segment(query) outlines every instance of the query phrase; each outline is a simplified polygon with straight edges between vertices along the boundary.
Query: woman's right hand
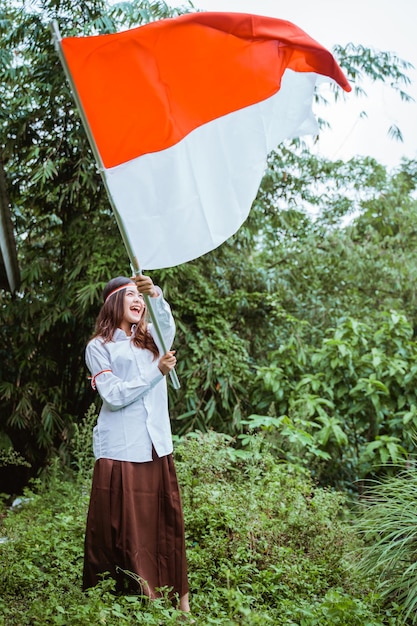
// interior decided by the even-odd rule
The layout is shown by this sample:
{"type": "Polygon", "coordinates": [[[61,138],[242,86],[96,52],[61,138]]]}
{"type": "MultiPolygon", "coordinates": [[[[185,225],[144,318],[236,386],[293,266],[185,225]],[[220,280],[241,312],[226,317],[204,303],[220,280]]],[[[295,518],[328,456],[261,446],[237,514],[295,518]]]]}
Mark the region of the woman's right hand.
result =
{"type": "Polygon", "coordinates": [[[158,366],[161,372],[165,376],[175,367],[177,360],[175,356],[175,350],[172,350],[163,355],[159,361],[158,366]]]}

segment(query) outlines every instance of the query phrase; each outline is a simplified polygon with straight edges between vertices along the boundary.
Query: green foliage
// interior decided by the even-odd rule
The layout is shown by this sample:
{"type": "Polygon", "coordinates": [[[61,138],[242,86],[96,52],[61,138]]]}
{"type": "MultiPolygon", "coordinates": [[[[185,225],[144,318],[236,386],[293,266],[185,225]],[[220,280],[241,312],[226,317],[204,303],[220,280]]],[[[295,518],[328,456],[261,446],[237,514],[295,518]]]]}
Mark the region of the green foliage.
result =
{"type": "Polygon", "coordinates": [[[370,486],[359,510],[360,514],[355,526],[367,545],[360,552],[359,569],[376,577],[378,592],[383,599],[396,602],[400,608],[405,623],[417,624],[417,568],[416,564],[417,526],[416,502],[417,494],[417,472],[413,463],[396,477],[391,477],[370,486]]]}
{"type": "Polygon", "coordinates": [[[362,45],[357,45],[350,43],[343,47],[339,45],[334,47],[334,52],[345,71],[354,85],[354,89],[357,95],[367,95],[360,86],[361,80],[365,75],[373,82],[380,82],[385,83],[387,78],[387,74],[389,74],[389,85],[396,90],[402,100],[408,102],[413,99],[403,90],[410,85],[410,78],[404,73],[413,67],[412,64],[387,51],[377,51],[367,48],[362,45]]]}
{"type": "Polygon", "coordinates": [[[82,481],[91,478],[94,464],[92,441],[92,433],[97,420],[96,406],[92,404],[87,411],[83,421],[73,425],[74,432],[72,434],[70,442],[71,465],[77,474],[78,478],[82,481]]]}
{"type": "Polygon", "coordinates": [[[259,408],[271,410],[275,413],[263,422],[259,415],[251,416],[244,424],[251,429],[268,429],[270,439],[280,456],[294,461],[298,459],[313,470],[320,480],[346,486],[377,470],[379,466],[395,465],[413,451],[417,417],[416,377],[417,343],[412,339],[413,329],[404,315],[393,312],[376,314],[366,323],[350,318],[341,321],[337,327],[329,329],[320,344],[316,346],[301,341],[297,344],[291,339],[272,354],[270,365],[259,368],[254,390],[259,408]]]}
{"type": "MultiPolygon", "coordinates": [[[[399,625],[394,616],[395,608],[388,606],[382,611],[370,577],[357,574],[355,558],[350,557],[360,545],[352,532],[342,494],[315,487],[309,477],[296,466],[277,463],[269,453],[263,437],[254,437],[246,458],[242,461],[229,436],[213,433],[194,433],[180,440],[176,447],[176,465],[183,496],[192,609],[192,615],[197,625],[248,626],[267,623],[276,626],[328,626],[399,625]]],[[[124,624],[177,624],[181,614],[163,597],[153,603],[136,596],[116,595],[108,578],[87,593],[81,593],[83,539],[89,488],[79,471],[77,481],[62,475],[59,463],[54,462],[42,480],[37,480],[26,492],[23,504],[10,510],[2,521],[1,534],[8,539],[0,544],[0,607],[4,626],[86,625],[104,623],[113,626],[124,624]]],[[[73,451],[77,468],[85,464],[85,452],[80,450],[82,459],[73,451]]]]}
{"type": "Polygon", "coordinates": [[[336,324],[341,317],[353,316],[365,321],[376,310],[392,310],[405,311],[414,323],[416,306],[416,274],[415,224],[417,208],[415,197],[417,161],[405,161],[399,169],[391,175],[380,165],[370,158],[354,159],[347,162],[319,160],[308,153],[287,150],[271,156],[270,165],[250,219],[257,220],[256,227],[262,230],[262,247],[259,253],[258,262],[268,279],[268,290],[277,294],[284,310],[298,319],[310,322],[312,332],[320,337],[325,329],[336,324]]]}
{"type": "Polygon", "coordinates": [[[30,465],[17,451],[10,449],[0,449],[0,467],[17,466],[30,467],[30,465]]]}
{"type": "MultiPolygon", "coordinates": [[[[247,402],[247,390],[252,374],[247,342],[242,331],[236,327],[236,315],[243,298],[248,298],[247,294],[232,290],[229,281],[230,269],[225,270],[216,268],[216,260],[213,254],[186,266],[158,273],[163,285],[167,285],[165,292],[172,305],[177,327],[176,345],[178,361],[177,372],[182,383],[180,392],[171,393],[170,398],[176,433],[182,434],[191,429],[207,430],[211,428],[231,433],[236,431],[247,402]],[[187,290],[182,288],[187,283],[187,290]]],[[[250,268],[241,268],[242,272],[249,274],[250,268]]]]}

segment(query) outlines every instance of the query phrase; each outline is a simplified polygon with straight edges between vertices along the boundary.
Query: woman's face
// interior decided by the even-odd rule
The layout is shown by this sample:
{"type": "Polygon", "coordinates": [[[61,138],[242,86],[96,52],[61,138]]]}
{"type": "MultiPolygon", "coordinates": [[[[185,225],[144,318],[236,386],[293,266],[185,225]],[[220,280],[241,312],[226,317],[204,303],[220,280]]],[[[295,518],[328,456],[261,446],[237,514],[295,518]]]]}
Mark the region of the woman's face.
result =
{"type": "Polygon", "coordinates": [[[124,300],[123,318],[122,320],[121,327],[129,336],[131,332],[131,325],[139,323],[144,312],[145,306],[144,300],[142,294],[139,293],[136,287],[128,286],[125,291],[124,300]]]}

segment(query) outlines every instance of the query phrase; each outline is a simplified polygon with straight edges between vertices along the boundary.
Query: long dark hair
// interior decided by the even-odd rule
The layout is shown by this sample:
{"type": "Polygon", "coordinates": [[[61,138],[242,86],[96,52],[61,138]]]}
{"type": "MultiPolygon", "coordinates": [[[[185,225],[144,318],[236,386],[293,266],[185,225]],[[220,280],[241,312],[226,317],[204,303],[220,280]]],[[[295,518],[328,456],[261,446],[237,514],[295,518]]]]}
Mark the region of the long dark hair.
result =
{"type": "MultiPolygon", "coordinates": [[[[112,341],[116,329],[120,327],[123,319],[125,289],[121,288],[133,283],[132,279],[123,276],[119,276],[110,280],[106,285],[103,291],[103,304],[96,321],[95,328],[92,338],[100,337],[106,343],[112,341]],[[120,290],[115,293],[109,298],[108,296],[117,289],[120,290]]],[[[148,327],[146,304],[142,316],[136,327],[132,340],[135,346],[141,348],[150,350],[156,359],[159,355],[159,351],[152,336],[149,332],[148,327]]]]}

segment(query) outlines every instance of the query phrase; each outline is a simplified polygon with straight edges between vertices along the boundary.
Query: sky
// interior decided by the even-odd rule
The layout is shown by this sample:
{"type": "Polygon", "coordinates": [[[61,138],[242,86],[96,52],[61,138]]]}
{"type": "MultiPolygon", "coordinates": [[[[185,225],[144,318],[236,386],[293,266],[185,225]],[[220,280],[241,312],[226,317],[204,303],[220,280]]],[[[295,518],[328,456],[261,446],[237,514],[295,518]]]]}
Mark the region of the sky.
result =
{"type": "MultiPolygon", "coordinates": [[[[289,0],[201,0],[192,0],[197,10],[241,12],[270,16],[292,21],[329,50],[336,44],[345,45],[350,42],[377,50],[394,52],[398,57],[410,62],[417,68],[417,48],[415,30],[417,22],[417,2],[412,0],[289,0]]],[[[407,72],[412,82],[405,90],[416,100],[411,103],[405,103],[386,85],[366,84],[367,98],[357,98],[348,93],[344,102],[339,100],[336,104],[317,109],[316,113],[330,122],[331,130],[321,131],[316,148],[319,154],[332,159],[346,159],[356,155],[369,155],[390,168],[396,167],[403,156],[417,160],[417,69],[407,72]],[[388,129],[392,124],[399,126],[404,138],[403,144],[388,137],[388,129]],[[364,109],[368,118],[360,116],[364,109]]],[[[169,5],[174,6],[185,3],[167,0],[169,5]]]]}

